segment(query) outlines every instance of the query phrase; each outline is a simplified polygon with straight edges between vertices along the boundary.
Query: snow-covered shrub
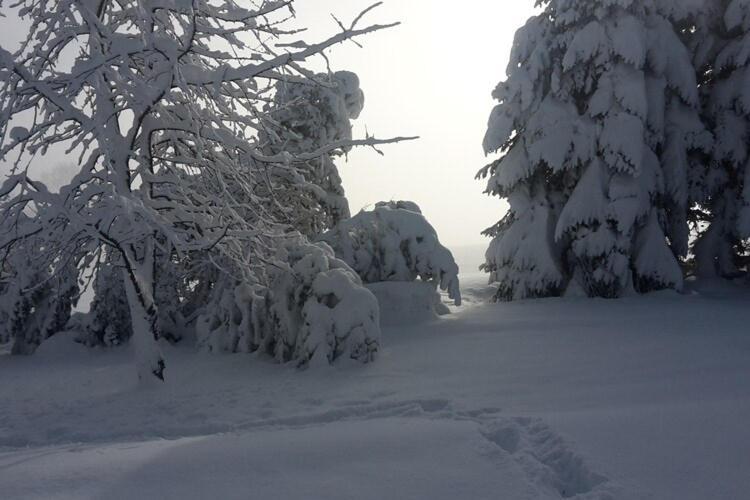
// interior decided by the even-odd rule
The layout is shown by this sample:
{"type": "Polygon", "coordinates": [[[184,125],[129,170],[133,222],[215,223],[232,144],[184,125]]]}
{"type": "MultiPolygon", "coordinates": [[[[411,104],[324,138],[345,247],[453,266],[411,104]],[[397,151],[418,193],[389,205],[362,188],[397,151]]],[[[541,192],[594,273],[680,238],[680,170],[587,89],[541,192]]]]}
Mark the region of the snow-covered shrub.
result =
{"type": "Polygon", "coordinates": [[[478,174],[489,177],[487,192],[509,200],[510,213],[487,233],[495,239],[488,253],[486,267],[499,285],[498,298],[508,300],[559,295],[570,286],[583,288],[589,296],[618,297],[634,288],[642,292],[663,288],[681,288],[683,280],[678,258],[687,254],[688,239],[689,179],[695,156],[711,149],[711,139],[700,119],[698,90],[690,54],[673,24],[659,12],[660,3],[627,0],[578,2],[545,0],[543,13],[530,19],[517,34],[506,78],[492,94],[499,102],[491,115],[483,146],[487,153],[501,151],[503,156],[478,174]]]}
{"type": "Polygon", "coordinates": [[[218,282],[213,297],[203,312],[197,317],[195,329],[200,348],[213,353],[253,353],[263,348],[267,329],[267,310],[265,288],[257,289],[247,283],[239,283],[225,276],[225,282],[218,282]]]}
{"type": "Polygon", "coordinates": [[[372,361],[378,352],[380,336],[378,301],[362,284],[357,275],[342,261],[336,258],[331,248],[324,243],[310,244],[301,239],[284,246],[280,260],[287,263],[271,273],[269,286],[252,286],[243,283],[218,288],[219,294],[198,320],[197,330],[199,342],[204,349],[214,352],[263,352],[281,363],[293,362],[302,368],[313,364],[332,364],[343,357],[365,363],[372,361]]]}
{"type": "Polygon", "coordinates": [[[371,211],[363,211],[350,219],[341,222],[332,230],[321,236],[321,240],[329,244],[338,256],[356,271],[364,283],[372,283],[388,281],[401,281],[408,282],[420,279],[448,292],[456,305],[461,305],[461,299],[458,274],[459,269],[450,251],[440,244],[436,231],[423,216],[418,206],[412,202],[381,202],[371,211]]]}
{"type": "Polygon", "coordinates": [[[292,359],[302,364],[307,364],[315,358],[319,363],[325,360],[332,363],[342,355],[365,363],[371,361],[377,353],[380,339],[379,312],[377,300],[362,284],[355,272],[344,262],[336,258],[332,249],[323,243],[311,244],[293,244],[286,249],[289,269],[278,271],[272,282],[270,308],[274,322],[274,349],[276,360],[292,359]]]}
{"type": "Polygon", "coordinates": [[[493,229],[492,235],[503,235],[492,240],[486,254],[486,262],[482,268],[490,273],[490,282],[499,284],[496,299],[513,300],[528,298],[537,298],[557,295],[562,292],[564,280],[556,247],[549,241],[551,219],[549,204],[538,200],[532,208],[520,211],[520,215],[510,214],[493,229]]]}
{"type": "Polygon", "coordinates": [[[352,149],[342,143],[352,139],[351,120],[358,118],[364,106],[364,95],[357,75],[347,71],[339,71],[329,75],[323,74],[317,75],[315,81],[298,82],[282,81],[278,82],[272,104],[267,107],[268,116],[260,139],[268,143],[267,150],[273,154],[284,151],[294,154],[308,153],[328,148],[319,157],[298,163],[292,176],[288,170],[279,171],[278,175],[283,178],[273,194],[281,201],[285,214],[297,230],[312,238],[350,216],[349,206],[334,158],[352,149]]]}

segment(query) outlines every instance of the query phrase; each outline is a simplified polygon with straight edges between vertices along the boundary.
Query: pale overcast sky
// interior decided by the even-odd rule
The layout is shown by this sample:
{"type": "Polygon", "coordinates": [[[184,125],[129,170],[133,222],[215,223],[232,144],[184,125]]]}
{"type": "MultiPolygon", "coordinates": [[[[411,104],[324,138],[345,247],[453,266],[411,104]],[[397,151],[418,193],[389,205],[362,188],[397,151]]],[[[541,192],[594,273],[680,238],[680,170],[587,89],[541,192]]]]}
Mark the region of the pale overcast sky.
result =
{"type": "MultiPolygon", "coordinates": [[[[449,246],[470,245],[487,242],[479,233],[500,219],[507,207],[501,200],[483,195],[484,184],[473,180],[476,172],[488,162],[480,147],[493,102],[489,94],[504,75],[514,33],[533,12],[534,0],[503,1],[495,0],[466,0],[450,3],[443,0],[387,0],[366,18],[375,24],[401,20],[401,26],[360,39],[364,49],[349,43],[331,50],[330,59],[334,70],[347,69],[359,74],[366,97],[366,107],[355,128],[355,135],[364,136],[365,130],[381,138],[406,135],[420,135],[420,141],[384,147],[384,158],[371,150],[357,150],[350,154],[348,163],[339,164],[353,213],[380,200],[405,199],[417,202],[438,231],[442,241],[449,246]]],[[[310,28],[304,39],[313,41],[334,33],[338,29],[331,16],[332,12],[346,24],[374,0],[296,0],[298,23],[310,28]]],[[[76,159],[46,158],[40,166],[46,180],[57,185],[70,172],[62,164],[76,159]]],[[[24,27],[15,21],[0,19],[0,44],[9,49],[24,27]]]]}
{"type": "MultiPolygon", "coordinates": [[[[330,52],[333,69],[347,69],[359,73],[367,104],[354,130],[362,136],[365,129],[379,137],[419,134],[421,141],[385,147],[385,158],[369,150],[354,151],[340,169],[353,212],[383,199],[407,199],[417,202],[438,231],[442,241],[451,246],[476,244],[488,241],[479,233],[500,219],[507,207],[501,200],[483,195],[484,183],[473,180],[476,172],[487,163],[481,145],[488,117],[493,105],[490,93],[504,75],[515,31],[533,14],[533,0],[504,1],[490,0],[466,0],[451,3],[441,0],[387,0],[367,18],[374,22],[403,21],[401,26],[361,39],[362,49],[353,44],[342,45],[330,52]]],[[[349,21],[373,0],[299,0],[296,4],[300,24],[313,27],[308,38],[315,39],[336,29],[331,12],[343,21],[349,21]]]]}

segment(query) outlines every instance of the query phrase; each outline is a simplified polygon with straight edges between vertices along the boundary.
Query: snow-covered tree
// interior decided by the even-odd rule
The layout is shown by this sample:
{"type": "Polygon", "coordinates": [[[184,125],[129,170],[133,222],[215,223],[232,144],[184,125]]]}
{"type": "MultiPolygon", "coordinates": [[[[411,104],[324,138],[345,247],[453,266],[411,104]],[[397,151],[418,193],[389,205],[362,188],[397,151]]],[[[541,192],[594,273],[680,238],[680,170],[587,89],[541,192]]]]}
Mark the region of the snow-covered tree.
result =
{"type": "Polygon", "coordinates": [[[490,118],[484,145],[486,153],[501,151],[503,156],[481,171],[479,176],[489,176],[488,193],[508,199],[510,212],[498,225],[487,231],[494,239],[487,255],[486,267],[500,286],[497,298],[507,300],[559,295],[569,288],[582,288],[589,296],[618,297],[635,288],[639,291],[682,287],[682,273],[677,256],[687,253],[687,229],[689,161],[691,151],[711,148],[711,139],[700,121],[698,92],[690,54],[669,20],[662,16],[653,1],[599,0],[584,2],[552,0],[543,2],[545,12],[533,18],[517,33],[506,78],[492,94],[499,101],[490,118]]]}
{"type": "Polygon", "coordinates": [[[458,276],[459,269],[450,251],[440,244],[436,231],[427,221],[416,204],[412,202],[379,202],[372,211],[363,211],[351,218],[341,222],[333,229],[321,236],[321,240],[330,245],[337,256],[353,268],[365,283],[373,283],[389,281],[414,281],[419,279],[447,292],[456,305],[462,304],[458,276]]]}
{"type": "Polygon", "coordinates": [[[344,144],[352,140],[351,121],[359,116],[364,106],[364,95],[359,85],[359,79],[356,74],[344,70],[329,75],[316,75],[315,81],[299,82],[281,81],[277,83],[273,103],[266,108],[268,118],[260,138],[268,143],[266,147],[270,155],[285,151],[295,154],[318,150],[329,145],[344,145],[332,150],[327,154],[298,165],[291,177],[286,169],[280,173],[289,177],[282,179],[274,194],[293,226],[309,237],[315,237],[351,215],[340,176],[334,159],[352,149],[344,144]]]}
{"type": "Polygon", "coordinates": [[[269,269],[277,265],[277,250],[290,227],[272,215],[271,200],[255,189],[266,182],[268,168],[294,170],[297,164],[320,158],[336,147],[387,142],[368,139],[295,154],[285,150],[269,156],[258,138],[263,121],[263,104],[279,81],[305,81],[313,78],[301,64],[335,44],[388,27],[379,25],[361,26],[362,16],[330,38],[313,44],[296,39],[298,31],[284,28],[293,1],[232,2],[157,0],[147,2],[132,0],[20,0],[12,2],[0,1],[0,7],[30,22],[31,29],[20,49],[14,53],[0,47],[0,160],[19,152],[13,171],[0,189],[0,251],[30,236],[19,232],[14,222],[22,212],[36,213],[37,227],[45,239],[44,249],[55,275],[74,249],[94,256],[108,251],[119,255],[141,379],[150,375],[163,379],[164,361],[157,343],[159,318],[154,271],[159,252],[181,258],[198,254],[213,262],[225,261],[244,283],[267,283],[269,269]],[[79,156],[80,171],[59,193],[52,193],[29,177],[25,160],[55,145],[64,145],[79,156]]]}
{"type": "Polygon", "coordinates": [[[260,352],[270,356],[280,363],[292,362],[303,368],[313,364],[333,364],[343,357],[361,362],[373,361],[378,351],[380,336],[378,301],[362,284],[358,276],[342,261],[335,257],[330,247],[323,243],[311,244],[301,239],[287,244],[279,261],[287,263],[273,272],[270,287],[252,287],[244,283],[219,287],[222,292],[199,319],[197,328],[199,341],[206,350],[217,352],[260,352]]]}
{"type": "Polygon", "coordinates": [[[42,253],[37,239],[30,238],[25,241],[23,246],[18,246],[6,257],[0,292],[0,343],[12,342],[11,354],[20,355],[32,354],[42,342],[65,328],[79,295],[79,287],[76,269],[68,263],[55,275],[51,274],[47,263],[37,257],[42,253]]]}
{"type": "Polygon", "coordinates": [[[700,233],[694,249],[698,274],[705,277],[721,276],[730,277],[739,272],[739,257],[746,253],[745,245],[750,235],[750,189],[745,181],[750,161],[750,94],[747,83],[750,76],[750,2],[743,0],[723,0],[719,2],[708,2],[699,34],[701,41],[697,46],[698,65],[703,99],[705,120],[715,135],[715,148],[696,183],[697,218],[700,233]]]}

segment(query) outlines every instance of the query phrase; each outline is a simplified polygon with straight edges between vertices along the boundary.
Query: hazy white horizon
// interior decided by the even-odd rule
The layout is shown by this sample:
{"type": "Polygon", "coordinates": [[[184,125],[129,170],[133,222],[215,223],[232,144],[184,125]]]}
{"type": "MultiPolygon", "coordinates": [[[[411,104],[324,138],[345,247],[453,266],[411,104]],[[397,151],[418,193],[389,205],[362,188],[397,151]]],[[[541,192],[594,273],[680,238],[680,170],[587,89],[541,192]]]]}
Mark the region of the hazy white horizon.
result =
{"type": "MultiPolygon", "coordinates": [[[[491,91],[503,79],[515,32],[534,12],[533,0],[510,3],[481,0],[466,0],[456,9],[432,0],[388,0],[366,17],[372,23],[401,21],[403,25],[360,39],[363,49],[350,42],[331,49],[330,58],[333,70],[347,69],[358,73],[366,98],[366,105],[361,117],[355,123],[355,135],[363,136],[366,131],[380,138],[405,135],[419,135],[421,140],[384,147],[384,157],[371,150],[361,149],[351,152],[348,163],[340,162],[339,167],[353,213],[382,200],[407,199],[417,202],[436,229],[443,243],[449,246],[474,245],[488,241],[479,233],[500,219],[508,206],[501,200],[484,196],[484,182],[475,181],[474,176],[489,160],[484,156],[481,145],[490,111],[493,106],[491,91]]],[[[307,40],[319,39],[337,29],[331,13],[347,24],[362,10],[372,4],[372,0],[336,0],[314,1],[300,0],[295,4],[300,25],[309,26],[307,40]]]]}

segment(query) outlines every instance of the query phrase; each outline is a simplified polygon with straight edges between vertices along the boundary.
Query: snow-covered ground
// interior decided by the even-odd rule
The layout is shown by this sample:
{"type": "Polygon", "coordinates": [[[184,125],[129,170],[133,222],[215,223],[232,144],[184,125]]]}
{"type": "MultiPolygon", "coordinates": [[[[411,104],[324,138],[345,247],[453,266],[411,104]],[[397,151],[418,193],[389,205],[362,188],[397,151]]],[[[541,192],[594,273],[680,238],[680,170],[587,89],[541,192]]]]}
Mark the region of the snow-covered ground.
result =
{"type": "Polygon", "coordinates": [[[385,328],[380,360],[371,365],[313,369],[302,373],[243,355],[217,356],[198,354],[186,347],[167,348],[167,383],[149,388],[137,387],[129,350],[88,351],[63,336],[51,339],[31,358],[0,357],[0,499],[52,498],[453,499],[750,499],[750,292],[727,284],[695,286],[684,296],[668,293],[616,301],[561,299],[505,304],[486,304],[490,292],[470,266],[462,278],[465,305],[449,316],[425,324],[385,328]]]}

